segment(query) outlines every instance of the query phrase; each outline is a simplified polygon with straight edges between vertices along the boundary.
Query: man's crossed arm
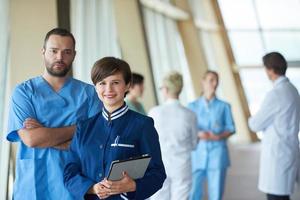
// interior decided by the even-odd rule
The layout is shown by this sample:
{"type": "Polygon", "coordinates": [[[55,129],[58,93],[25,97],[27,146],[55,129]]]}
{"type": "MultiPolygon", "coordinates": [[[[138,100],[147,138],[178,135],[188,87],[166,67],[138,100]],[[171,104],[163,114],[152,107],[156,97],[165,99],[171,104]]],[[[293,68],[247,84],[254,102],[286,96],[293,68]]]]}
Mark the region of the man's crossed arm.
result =
{"type": "Polygon", "coordinates": [[[31,118],[27,118],[24,122],[23,124],[23,128],[18,131],[19,136],[23,142],[23,143],[29,147],[37,147],[44,148],[51,147],[62,150],[68,149],[70,143],[76,128],[76,125],[69,126],[58,128],[49,128],[45,127],[36,120],[31,118]]]}

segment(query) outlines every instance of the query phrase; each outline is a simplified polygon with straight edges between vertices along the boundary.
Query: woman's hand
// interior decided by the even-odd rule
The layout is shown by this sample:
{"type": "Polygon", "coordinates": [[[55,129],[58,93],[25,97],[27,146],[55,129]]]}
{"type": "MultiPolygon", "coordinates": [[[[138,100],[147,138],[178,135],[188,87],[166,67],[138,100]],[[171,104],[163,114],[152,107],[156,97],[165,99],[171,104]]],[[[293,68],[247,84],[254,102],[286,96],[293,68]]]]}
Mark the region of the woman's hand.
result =
{"type": "Polygon", "coordinates": [[[96,194],[100,199],[104,199],[110,196],[109,193],[109,189],[107,188],[99,182],[100,183],[95,184],[89,189],[88,194],[96,194]]]}
{"type": "Polygon", "coordinates": [[[219,135],[217,135],[210,131],[199,131],[198,134],[198,138],[204,140],[212,140],[214,141],[222,139],[219,135]]]}
{"type": "MultiPolygon", "coordinates": [[[[98,184],[100,184],[105,187],[105,192],[108,192],[108,195],[114,195],[123,193],[127,192],[131,192],[136,191],[136,184],[134,180],[130,178],[126,172],[123,172],[123,177],[121,180],[117,181],[110,181],[106,179],[105,179],[98,184]]],[[[106,199],[108,196],[105,196],[106,199]]]]}
{"type": "Polygon", "coordinates": [[[207,140],[208,138],[208,133],[204,131],[199,131],[198,134],[198,138],[203,140],[207,140]]]}
{"type": "Polygon", "coordinates": [[[209,132],[209,140],[211,140],[216,141],[221,139],[220,135],[217,135],[212,132],[209,132]]]}

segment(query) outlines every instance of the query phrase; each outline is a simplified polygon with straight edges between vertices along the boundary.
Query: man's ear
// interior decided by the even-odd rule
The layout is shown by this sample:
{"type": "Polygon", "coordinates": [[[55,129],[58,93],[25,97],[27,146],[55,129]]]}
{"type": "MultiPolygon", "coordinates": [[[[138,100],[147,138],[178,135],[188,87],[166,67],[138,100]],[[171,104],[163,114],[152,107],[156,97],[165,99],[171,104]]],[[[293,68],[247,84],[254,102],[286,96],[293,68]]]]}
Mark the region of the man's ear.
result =
{"type": "Polygon", "coordinates": [[[44,55],[46,50],[45,49],[44,47],[41,49],[42,55],[44,55]]]}

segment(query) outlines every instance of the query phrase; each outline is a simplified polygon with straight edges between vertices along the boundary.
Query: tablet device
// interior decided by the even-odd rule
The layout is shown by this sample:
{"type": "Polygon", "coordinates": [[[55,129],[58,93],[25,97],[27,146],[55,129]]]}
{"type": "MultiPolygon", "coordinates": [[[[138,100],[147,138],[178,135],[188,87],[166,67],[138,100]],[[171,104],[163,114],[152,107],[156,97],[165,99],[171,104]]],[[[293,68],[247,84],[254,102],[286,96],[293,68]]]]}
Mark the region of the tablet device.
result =
{"type": "Polygon", "coordinates": [[[116,181],[122,179],[124,170],[132,179],[138,179],[143,177],[151,159],[151,158],[152,157],[147,154],[144,155],[127,159],[123,160],[116,160],[112,162],[110,168],[107,180],[116,181]]]}

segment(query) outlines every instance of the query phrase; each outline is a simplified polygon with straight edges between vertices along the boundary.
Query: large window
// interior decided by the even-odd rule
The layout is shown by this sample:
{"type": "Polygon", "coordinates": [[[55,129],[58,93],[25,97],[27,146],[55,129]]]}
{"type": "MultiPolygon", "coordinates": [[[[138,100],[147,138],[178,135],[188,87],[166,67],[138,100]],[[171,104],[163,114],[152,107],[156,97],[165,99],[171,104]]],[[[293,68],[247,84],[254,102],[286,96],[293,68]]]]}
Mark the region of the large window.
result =
{"type": "Polygon", "coordinates": [[[268,52],[277,51],[283,54],[289,62],[289,68],[286,74],[299,90],[300,88],[300,55],[299,51],[300,41],[300,0],[295,0],[218,0],[236,62],[241,76],[242,81],[250,107],[251,112],[255,112],[261,103],[267,91],[271,88],[271,84],[264,72],[261,57],[268,52]]]}
{"type": "MultiPolygon", "coordinates": [[[[183,104],[186,104],[196,97],[194,95],[190,74],[182,41],[177,27],[176,20],[172,18],[147,7],[143,7],[144,22],[146,33],[150,54],[151,63],[154,76],[155,86],[156,92],[158,97],[159,103],[163,103],[163,98],[159,88],[162,86],[162,80],[165,75],[170,71],[175,70],[183,74],[184,80],[184,87],[182,92],[180,98],[183,104]]],[[[168,0],[163,3],[167,7],[172,7],[168,0]]]]}
{"type": "Polygon", "coordinates": [[[115,22],[113,4],[114,1],[108,0],[95,1],[95,0],[88,1],[84,0],[71,0],[71,29],[76,39],[76,45],[77,53],[76,58],[74,62],[74,77],[87,82],[91,83],[90,74],[91,69],[95,61],[101,58],[106,56],[110,56],[121,57],[121,51],[119,45],[117,41],[117,32],[115,22]]]}

